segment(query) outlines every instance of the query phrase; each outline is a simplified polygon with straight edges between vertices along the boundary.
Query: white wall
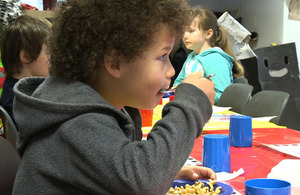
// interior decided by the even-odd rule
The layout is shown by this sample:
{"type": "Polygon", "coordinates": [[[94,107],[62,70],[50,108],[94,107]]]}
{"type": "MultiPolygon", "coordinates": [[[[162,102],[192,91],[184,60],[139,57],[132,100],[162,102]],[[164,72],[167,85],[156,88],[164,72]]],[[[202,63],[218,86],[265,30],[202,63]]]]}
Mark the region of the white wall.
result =
{"type": "MultiPolygon", "coordinates": [[[[242,11],[243,25],[251,32],[256,32],[260,35],[257,44],[253,49],[268,46],[272,43],[280,44],[294,42],[296,43],[296,50],[298,58],[298,65],[300,70],[300,38],[299,34],[300,30],[300,20],[292,20],[288,19],[289,11],[288,7],[290,0],[247,0],[242,2],[242,11]]],[[[230,1],[236,1],[232,0],[230,1]]]]}
{"type": "Polygon", "coordinates": [[[212,9],[214,11],[221,11],[226,10],[226,2],[229,0],[190,0],[189,3],[193,6],[201,5],[202,6],[208,9],[212,9]]]}
{"type": "Polygon", "coordinates": [[[296,44],[297,55],[298,59],[299,68],[300,70],[300,38],[299,34],[300,30],[300,20],[290,20],[288,19],[289,11],[288,7],[290,0],[285,0],[285,3],[283,13],[284,20],[283,21],[283,38],[282,42],[284,43],[295,42],[296,44]]]}
{"type": "Polygon", "coordinates": [[[242,25],[246,28],[251,32],[257,32],[259,37],[257,42],[251,45],[253,49],[257,48],[270,46],[270,44],[275,43],[280,44],[294,42],[296,43],[296,47],[299,65],[300,70],[300,38],[299,34],[300,30],[300,20],[288,20],[288,5],[291,0],[224,0],[226,1],[218,0],[190,0],[191,5],[203,5],[209,9],[216,11],[235,11],[237,15],[242,17],[242,25]]]}
{"type": "Polygon", "coordinates": [[[268,46],[272,43],[282,44],[283,35],[283,0],[247,0],[242,2],[241,15],[242,13],[242,22],[243,26],[247,28],[251,32],[257,32],[259,37],[257,43],[256,48],[268,46]]]}

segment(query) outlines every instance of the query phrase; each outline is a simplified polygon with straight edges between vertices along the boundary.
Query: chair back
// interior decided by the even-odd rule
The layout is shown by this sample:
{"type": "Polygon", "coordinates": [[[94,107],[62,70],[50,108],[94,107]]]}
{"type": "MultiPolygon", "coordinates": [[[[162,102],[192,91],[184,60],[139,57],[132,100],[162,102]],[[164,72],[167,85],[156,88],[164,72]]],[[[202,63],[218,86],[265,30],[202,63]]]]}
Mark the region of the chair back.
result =
{"type": "Polygon", "coordinates": [[[172,86],[175,80],[179,74],[182,68],[185,61],[186,61],[187,57],[188,56],[190,52],[185,46],[182,41],[178,43],[175,43],[173,48],[169,56],[170,60],[171,63],[175,71],[175,75],[171,78],[171,81],[170,86],[172,86]]]}
{"type": "Polygon", "coordinates": [[[245,83],[235,83],[230,85],[224,90],[218,102],[217,106],[224,107],[233,107],[229,110],[231,110],[235,112],[240,113],[242,112],[242,108],[246,105],[251,97],[253,86],[249,85],[245,83]]]}
{"type": "Polygon", "coordinates": [[[13,147],[17,147],[16,146],[17,130],[13,121],[10,116],[5,109],[1,106],[0,107],[0,116],[2,121],[4,133],[4,137],[13,147]]]}
{"type": "Polygon", "coordinates": [[[0,168],[1,172],[0,177],[0,189],[1,195],[11,195],[12,193],[14,182],[16,175],[20,162],[20,157],[15,149],[8,141],[1,137],[0,138],[0,168]]]}
{"type": "Polygon", "coordinates": [[[239,77],[234,79],[234,83],[241,83],[248,84],[248,82],[247,78],[243,77],[239,77]]]}
{"type": "Polygon", "coordinates": [[[290,95],[288,93],[280,91],[268,90],[264,90],[255,94],[250,100],[247,105],[243,108],[242,113],[242,114],[254,117],[274,116],[278,116],[270,121],[276,124],[280,124],[281,117],[283,112],[286,107],[290,95]]]}

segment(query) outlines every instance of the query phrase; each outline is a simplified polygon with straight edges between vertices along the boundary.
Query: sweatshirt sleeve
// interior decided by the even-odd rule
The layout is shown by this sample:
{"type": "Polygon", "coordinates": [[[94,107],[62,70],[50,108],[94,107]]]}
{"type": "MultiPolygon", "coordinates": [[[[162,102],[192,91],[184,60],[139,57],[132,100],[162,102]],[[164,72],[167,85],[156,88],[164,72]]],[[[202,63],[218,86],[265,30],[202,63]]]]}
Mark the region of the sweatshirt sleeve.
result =
{"type": "MultiPolygon", "coordinates": [[[[133,141],[124,135],[124,130],[119,129],[115,122],[111,124],[115,119],[101,119],[95,115],[85,116],[94,123],[78,123],[76,135],[70,131],[67,132],[66,139],[72,139],[70,149],[68,149],[68,157],[74,159],[65,162],[73,162],[74,164],[68,165],[69,179],[77,185],[83,186],[92,192],[96,192],[100,194],[146,194],[150,195],[165,194],[169,189],[175,177],[187,159],[191,152],[196,138],[201,135],[204,124],[210,119],[212,112],[212,107],[210,102],[204,92],[192,85],[184,83],[178,86],[176,91],[175,98],[173,101],[165,105],[162,112],[162,119],[157,122],[148,136],[147,141],[133,141]]],[[[132,128],[129,124],[126,128],[132,128]]]]}

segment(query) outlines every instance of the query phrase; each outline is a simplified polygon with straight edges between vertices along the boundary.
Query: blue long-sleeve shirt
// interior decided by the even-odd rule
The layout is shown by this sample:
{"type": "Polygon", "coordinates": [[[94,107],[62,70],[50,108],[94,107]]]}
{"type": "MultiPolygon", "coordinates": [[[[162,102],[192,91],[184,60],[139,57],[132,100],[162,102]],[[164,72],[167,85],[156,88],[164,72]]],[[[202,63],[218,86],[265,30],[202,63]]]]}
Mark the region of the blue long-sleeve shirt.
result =
{"type": "Polygon", "coordinates": [[[234,58],[223,51],[220,48],[216,47],[204,51],[197,55],[194,51],[189,54],[186,61],[183,66],[178,76],[174,82],[174,86],[180,84],[184,79],[187,75],[198,70],[202,69],[198,67],[202,67],[204,73],[203,77],[206,77],[212,74],[216,75],[210,79],[215,83],[215,89],[216,95],[214,100],[216,105],[218,103],[219,99],[226,87],[233,83],[233,75],[232,70],[234,58]],[[185,68],[193,61],[193,68],[185,68]],[[198,61],[198,64],[194,63],[198,61]]]}

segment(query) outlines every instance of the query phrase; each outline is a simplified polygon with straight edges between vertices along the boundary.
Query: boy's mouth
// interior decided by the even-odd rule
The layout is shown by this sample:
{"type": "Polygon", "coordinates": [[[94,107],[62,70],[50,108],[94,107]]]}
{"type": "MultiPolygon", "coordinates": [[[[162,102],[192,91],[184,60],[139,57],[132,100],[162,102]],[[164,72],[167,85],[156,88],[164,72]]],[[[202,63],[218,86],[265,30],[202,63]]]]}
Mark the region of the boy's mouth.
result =
{"type": "Polygon", "coordinates": [[[160,89],[160,91],[158,92],[163,93],[167,93],[165,92],[169,90],[165,89],[160,89]]]}
{"type": "Polygon", "coordinates": [[[175,89],[169,89],[171,88],[167,89],[162,89],[158,92],[166,94],[164,93],[170,93],[175,92],[175,89]]]}

